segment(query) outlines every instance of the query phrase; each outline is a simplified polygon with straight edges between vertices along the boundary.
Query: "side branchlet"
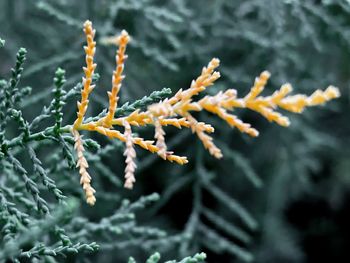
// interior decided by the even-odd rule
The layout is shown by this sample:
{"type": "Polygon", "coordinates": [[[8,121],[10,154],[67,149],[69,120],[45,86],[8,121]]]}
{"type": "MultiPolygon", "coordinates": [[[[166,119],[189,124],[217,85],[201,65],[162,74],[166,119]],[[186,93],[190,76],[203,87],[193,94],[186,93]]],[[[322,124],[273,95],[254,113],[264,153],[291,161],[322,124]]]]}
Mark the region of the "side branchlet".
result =
{"type": "Polygon", "coordinates": [[[67,93],[63,90],[63,86],[66,80],[65,79],[65,72],[62,68],[58,68],[55,74],[54,81],[55,86],[53,90],[54,99],[53,102],[53,107],[51,111],[55,118],[55,124],[54,131],[58,133],[62,125],[62,121],[63,115],[62,108],[65,104],[64,99],[64,95],[67,93]]]}

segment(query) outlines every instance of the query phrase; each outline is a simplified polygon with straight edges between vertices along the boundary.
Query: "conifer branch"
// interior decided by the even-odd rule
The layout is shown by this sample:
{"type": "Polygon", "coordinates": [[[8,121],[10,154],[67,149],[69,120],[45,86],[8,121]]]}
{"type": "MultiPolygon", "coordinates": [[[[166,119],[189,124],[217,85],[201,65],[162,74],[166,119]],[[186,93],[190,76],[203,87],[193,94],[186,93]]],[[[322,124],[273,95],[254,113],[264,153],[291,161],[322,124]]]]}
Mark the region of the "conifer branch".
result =
{"type": "MultiPolygon", "coordinates": [[[[229,89],[212,96],[208,95],[197,101],[193,99],[211,86],[220,77],[220,73],[216,70],[221,62],[215,57],[202,69],[201,73],[191,84],[189,88],[184,90],[180,89],[175,95],[160,102],[149,105],[146,110],[140,110],[137,106],[145,106],[152,98],[142,100],[134,104],[126,104],[117,110],[117,105],[121,83],[124,78],[123,72],[124,68],[126,46],[130,39],[127,31],[122,31],[120,36],[106,39],[119,46],[116,57],[116,69],[113,73],[112,90],[108,93],[109,101],[109,107],[107,113],[103,112],[96,117],[90,118],[84,123],[84,117],[88,103],[88,96],[94,87],[91,83],[94,70],[97,65],[92,63],[95,52],[95,43],[93,39],[95,32],[90,21],[84,23],[84,29],[87,39],[87,47],[85,47],[87,67],[83,69],[86,75],[83,79],[82,100],[78,104],[78,116],[74,124],[73,133],[77,139],[77,130],[95,131],[110,138],[114,138],[126,143],[126,148],[125,152],[126,162],[125,176],[126,180],[125,187],[132,188],[134,181],[134,171],[136,167],[134,160],[136,155],[133,145],[135,144],[153,153],[157,153],[162,159],[184,164],[188,162],[186,157],[180,157],[167,150],[163,126],[174,126],[178,128],[190,128],[196,134],[210,154],[220,159],[223,155],[220,149],[214,144],[213,139],[209,134],[214,132],[214,128],[210,125],[199,121],[193,117],[192,112],[207,111],[224,120],[230,127],[235,127],[240,131],[254,137],[258,136],[258,131],[231,113],[235,109],[246,108],[259,113],[269,120],[283,126],[289,126],[289,119],[276,111],[277,107],[293,112],[301,112],[305,107],[319,105],[340,96],[338,88],[331,86],[324,91],[318,90],[309,97],[302,95],[286,96],[292,90],[289,84],[284,85],[272,95],[267,97],[259,96],[264,89],[270,76],[269,72],[265,71],[256,79],[249,93],[243,98],[237,98],[237,90],[229,89]],[[131,126],[147,126],[154,125],[156,143],[137,137],[131,137],[131,126]],[[124,126],[124,134],[114,128],[116,126],[124,126]],[[116,115],[124,115],[117,118],[116,115]]],[[[82,164],[82,151],[79,147],[78,157],[82,164]]],[[[84,163],[82,173],[87,173],[86,169],[88,165],[84,163]]],[[[82,147],[83,143],[79,135],[79,140],[76,140],[82,147]]]]}

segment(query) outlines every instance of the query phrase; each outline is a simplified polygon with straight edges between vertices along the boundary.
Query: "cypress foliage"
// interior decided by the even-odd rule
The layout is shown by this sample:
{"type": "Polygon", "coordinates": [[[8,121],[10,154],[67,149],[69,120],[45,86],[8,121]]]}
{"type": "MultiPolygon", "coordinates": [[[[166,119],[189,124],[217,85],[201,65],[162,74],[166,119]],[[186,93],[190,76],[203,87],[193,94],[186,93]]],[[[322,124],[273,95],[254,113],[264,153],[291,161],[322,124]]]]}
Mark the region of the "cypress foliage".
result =
{"type": "MultiPolygon", "coordinates": [[[[94,1],[42,1],[0,1],[0,98],[0,261],[21,262],[25,260],[42,262],[128,262],[223,262],[307,262],[330,252],[328,262],[342,259],[329,243],[333,234],[343,231],[333,217],[324,213],[343,214],[350,182],[346,176],[349,166],[348,88],[350,44],[348,17],[350,6],[346,1],[282,1],[278,0],[196,1],[171,0],[165,1],[94,1]],[[80,186],[79,169],[75,166],[83,161],[73,148],[77,143],[71,132],[76,116],[76,102],[80,101],[84,83],[81,79],[85,63],[83,25],[87,19],[94,21],[96,47],[94,61],[98,66],[90,75],[92,85],[97,87],[90,96],[83,124],[98,123],[98,127],[119,132],[128,142],[108,138],[83,126],[79,131],[79,146],[83,148],[96,203],[93,207],[85,205],[86,181],[80,186]],[[221,59],[221,79],[194,99],[186,100],[186,89],[197,91],[199,84],[191,86],[191,80],[205,76],[201,70],[213,56],[221,59]],[[128,58],[120,73],[114,62],[116,38],[125,29],[132,38],[127,48],[128,58]],[[313,91],[331,84],[338,86],[343,97],[321,108],[308,109],[302,115],[290,114],[286,111],[299,113],[303,107],[321,103],[339,95],[333,88],[323,93],[313,91]],[[124,81],[112,83],[115,89],[114,128],[107,120],[112,102],[105,95],[111,85],[112,72],[124,81]],[[158,156],[139,150],[133,142],[134,138],[151,139],[155,136],[154,146],[159,148],[158,156]],[[162,161],[172,150],[181,157],[187,157],[188,164],[181,166],[162,161]],[[310,97],[296,96],[284,97],[278,104],[274,99],[289,89],[287,81],[293,84],[295,94],[310,94],[310,97]],[[167,101],[179,98],[182,110],[170,115],[167,101]],[[316,241],[325,243],[329,249],[315,254],[309,246],[316,241]],[[182,130],[160,124],[164,114],[178,125],[182,130]],[[248,105],[254,86],[262,93],[253,104],[248,105]],[[131,183],[133,191],[123,189],[125,170],[131,183]],[[151,113],[147,127],[139,127],[142,115],[151,113]],[[269,76],[265,69],[272,73],[272,79],[263,91],[261,81],[269,76]],[[314,202],[327,207],[313,217],[314,202]],[[216,128],[212,136],[197,128],[210,126],[216,128]],[[267,121],[255,112],[281,125],[291,123],[288,129],[267,121]],[[234,98],[237,106],[227,109],[228,98],[234,98]],[[303,205],[311,207],[309,214],[299,210],[303,205]],[[199,108],[188,118],[189,106],[199,108]],[[256,135],[259,130],[260,136],[254,139],[238,131],[256,135]],[[325,236],[325,241],[315,238],[319,232],[325,236]],[[332,226],[326,229],[319,225],[319,221],[332,226]],[[256,107],[264,99],[264,109],[256,107]],[[218,161],[209,154],[223,158],[218,161]],[[302,228],[308,222],[308,231],[302,228]],[[166,261],[175,258],[179,261],[166,261]]],[[[346,235],[338,234],[340,251],[348,243],[346,235]]]]}

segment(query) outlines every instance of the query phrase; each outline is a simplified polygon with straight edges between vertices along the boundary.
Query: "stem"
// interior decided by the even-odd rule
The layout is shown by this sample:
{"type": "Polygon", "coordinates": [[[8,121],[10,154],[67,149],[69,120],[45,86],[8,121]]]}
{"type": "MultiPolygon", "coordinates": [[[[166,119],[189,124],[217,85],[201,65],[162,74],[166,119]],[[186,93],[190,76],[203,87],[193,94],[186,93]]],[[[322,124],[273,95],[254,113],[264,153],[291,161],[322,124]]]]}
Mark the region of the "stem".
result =
{"type": "Polygon", "coordinates": [[[59,128],[61,129],[55,130],[55,126],[52,126],[47,128],[43,131],[39,132],[29,135],[27,139],[24,142],[22,137],[18,137],[11,140],[7,143],[5,143],[5,146],[7,149],[15,147],[31,141],[38,140],[42,137],[45,136],[54,136],[54,137],[58,134],[70,133],[70,131],[72,127],[71,125],[66,125],[66,126],[59,128]]]}

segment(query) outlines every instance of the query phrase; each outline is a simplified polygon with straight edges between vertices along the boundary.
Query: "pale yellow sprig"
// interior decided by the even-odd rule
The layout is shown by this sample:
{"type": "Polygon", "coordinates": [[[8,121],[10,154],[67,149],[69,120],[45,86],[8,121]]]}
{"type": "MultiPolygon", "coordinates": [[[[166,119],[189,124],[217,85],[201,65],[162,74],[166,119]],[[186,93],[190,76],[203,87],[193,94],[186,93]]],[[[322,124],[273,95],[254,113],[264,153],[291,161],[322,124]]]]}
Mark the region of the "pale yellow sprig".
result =
{"type": "Polygon", "coordinates": [[[94,87],[91,83],[96,64],[92,63],[95,52],[95,43],[93,39],[95,32],[90,21],[84,23],[84,30],[87,39],[86,54],[86,67],[84,67],[85,76],[83,80],[82,98],[78,105],[78,114],[72,130],[75,140],[75,147],[77,151],[81,181],[89,204],[95,204],[94,190],[90,184],[91,178],[87,171],[88,165],[83,155],[83,142],[78,130],[94,131],[110,138],[125,142],[126,148],[124,153],[126,157],[125,178],[125,188],[132,188],[135,182],[136,157],[135,144],[152,153],[157,153],[162,159],[184,165],[188,162],[187,158],[175,155],[166,146],[164,126],[173,126],[177,128],[189,128],[201,141],[210,154],[217,158],[222,158],[222,152],[214,143],[210,133],[214,133],[214,128],[209,124],[199,121],[193,116],[193,112],[207,111],[223,120],[231,126],[236,128],[240,131],[254,137],[260,133],[249,124],[245,123],[232,113],[235,109],[246,108],[259,113],[269,120],[283,126],[288,126],[290,123],[288,118],[277,111],[278,108],[297,113],[301,113],[306,107],[319,105],[340,96],[339,90],[331,85],[324,91],[317,90],[311,96],[301,95],[288,96],[292,89],[291,84],[285,84],[270,96],[261,96],[270,76],[270,72],[264,71],[256,78],[253,86],[245,97],[238,98],[236,89],[229,89],[212,96],[207,95],[195,101],[195,97],[214,84],[221,74],[216,70],[221,62],[215,57],[202,70],[200,75],[192,81],[188,89],[181,89],[173,96],[158,103],[148,106],[146,111],[137,110],[125,116],[116,118],[115,114],[122,82],[125,76],[123,74],[126,57],[125,51],[130,38],[126,31],[122,31],[120,36],[106,39],[104,40],[119,46],[116,57],[116,68],[113,73],[112,90],[108,93],[109,99],[109,107],[106,116],[96,121],[84,123],[84,118],[87,108],[89,95],[94,87]],[[153,125],[155,132],[155,138],[156,142],[139,137],[132,137],[132,127],[153,125]],[[114,126],[124,126],[124,134],[117,130],[114,126]]]}
{"type": "Polygon", "coordinates": [[[135,176],[135,170],[137,166],[135,162],[136,154],[134,147],[132,135],[132,130],[130,124],[126,121],[123,122],[123,123],[125,130],[124,135],[126,139],[126,148],[124,152],[124,156],[126,157],[125,163],[126,161],[125,174],[125,182],[124,187],[129,189],[133,189],[133,185],[136,181],[135,176]]]}
{"type": "Polygon", "coordinates": [[[80,183],[83,187],[84,191],[85,191],[86,201],[89,205],[94,205],[96,201],[96,199],[94,195],[95,191],[91,186],[91,177],[88,172],[87,169],[89,167],[86,159],[83,154],[85,150],[83,144],[82,137],[77,130],[73,129],[72,128],[72,133],[74,137],[75,144],[74,147],[77,153],[78,160],[77,161],[77,167],[79,168],[80,178],[80,183]]]}

